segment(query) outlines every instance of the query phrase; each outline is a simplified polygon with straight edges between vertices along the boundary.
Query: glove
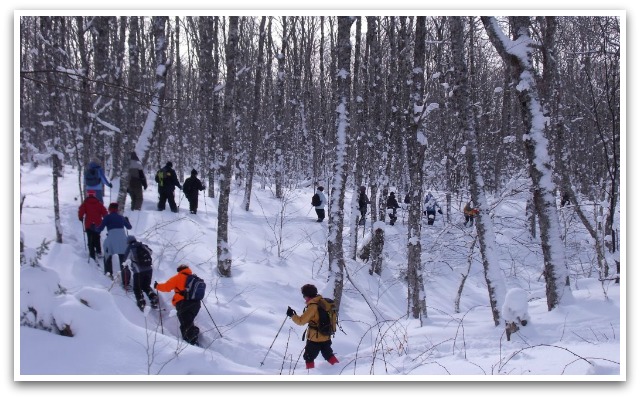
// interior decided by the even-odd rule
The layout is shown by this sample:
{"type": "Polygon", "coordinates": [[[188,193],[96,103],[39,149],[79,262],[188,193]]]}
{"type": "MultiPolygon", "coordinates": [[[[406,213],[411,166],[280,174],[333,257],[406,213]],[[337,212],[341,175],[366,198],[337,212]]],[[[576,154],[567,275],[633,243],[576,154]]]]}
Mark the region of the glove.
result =
{"type": "Polygon", "coordinates": [[[443,213],[441,209],[440,210],[439,208],[438,213],[442,215],[443,213]]]}
{"type": "Polygon", "coordinates": [[[290,307],[289,306],[286,313],[288,317],[291,317],[296,314],[295,310],[294,310],[290,307]]]}
{"type": "Polygon", "coordinates": [[[128,218],[129,217],[124,216],[126,217],[124,218],[126,222],[130,224],[130,222],[128,218]]]}
{"type": "Polygon", "coordinates": [[[83,222],[83,218],[79,218],[79,221],[82,222],[83,222]]]}
{"type": "Polygon", "coordinates": [[[110,189],[111,188],[113,187],[112,183],[107,183],[107,185],[110,189]]]}
{"type": "Polygon", "coordinates": [[[154,281],[153,288],[156,289],[158,284],[158,282],[156,281],[154,281]]]}
{"type": "Polygon", "coordinates": [[[143,187],[145,191],[147,189],[147,185],[145,185],[143,187]]]}

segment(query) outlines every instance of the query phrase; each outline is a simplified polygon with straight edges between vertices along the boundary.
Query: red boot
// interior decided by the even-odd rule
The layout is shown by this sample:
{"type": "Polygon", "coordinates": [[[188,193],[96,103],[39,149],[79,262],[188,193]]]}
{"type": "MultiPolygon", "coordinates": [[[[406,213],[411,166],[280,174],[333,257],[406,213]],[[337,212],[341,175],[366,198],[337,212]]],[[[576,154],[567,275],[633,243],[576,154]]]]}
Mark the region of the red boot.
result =
{"type": "Polygon", "coordinates": [[[337,364],[335,363],[339,363],[338,359],[334,356],[336,355],[332,355],[327,361],[332,365],[337,364]]]}
{"type": "Polygon", "coordinates": [[[306,369],[311,369],[315,367],[314,362],[312,361],[310,362],[306,362],[306,369]]]}

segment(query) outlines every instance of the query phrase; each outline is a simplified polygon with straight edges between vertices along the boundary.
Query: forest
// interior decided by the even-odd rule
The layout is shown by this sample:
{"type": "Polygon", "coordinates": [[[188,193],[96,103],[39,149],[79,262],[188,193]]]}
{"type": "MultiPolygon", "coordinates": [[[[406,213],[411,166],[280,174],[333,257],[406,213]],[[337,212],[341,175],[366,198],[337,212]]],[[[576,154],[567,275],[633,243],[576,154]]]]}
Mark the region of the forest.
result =
{"type": "MultiPolygon", "coordinates": [[[[232,259],[228,254],[228,197],[232,186],[244,189],[244,209],[250,210],[253,187],[272,187],[276,199],[289,187],[325,185],[329,198],[327,251],[337,307],[343,290],[345,257],[356,257],[345,247],[344,226],[356,226],[356,212],[347,218],[344,207],[358,208],[355,200],[345,205],[345,193],[366,186],[371,196],[371,222],[388,219],[384,205],[390,189],[406,195],[411,204],[421,204],[428,191],[446,192],[445,218],[472,198],[479,210],[476,227],[494,321],[498,326],[505,289],[493,254],[497,229],[493,222],[490,198],[528,192],[527,213],[530,234],[541,241],[548,310],[560,305],[568,284],[568,272],[557,208],[570,205],[593,241],[599,279],[620,281],[620,188],[621,64],[623,60],[620,16],[363,16],[359,17],[327,16],[55,16],[21,15],[19,31],[20,163],[51,164],[55,219],[59,221],[57,180],[66,166],[81,168],[96,159],[111,178],[121,178],[117,202],[125,209],[129,155],[134,150],[151,176],[168,161],[172,161],[181,181],[191,168],[199,170],[209,197],[219,197],[216,269],[224,278],[232,275],[232,259]]],[[[407,267],[409,314],[416,319],[426,316],[422,274],[424,251],[420,243],[421,208],[411,206],[407,218],[407,267]]],[[[385,231],[372,222],[371,273],[379,273],[385,231]]],[[[82,176],[78,173],[78,194],[82,195],[82,176]]],[[[57,231],[56,242],[64,241],[63,231],[57,231]]]]}

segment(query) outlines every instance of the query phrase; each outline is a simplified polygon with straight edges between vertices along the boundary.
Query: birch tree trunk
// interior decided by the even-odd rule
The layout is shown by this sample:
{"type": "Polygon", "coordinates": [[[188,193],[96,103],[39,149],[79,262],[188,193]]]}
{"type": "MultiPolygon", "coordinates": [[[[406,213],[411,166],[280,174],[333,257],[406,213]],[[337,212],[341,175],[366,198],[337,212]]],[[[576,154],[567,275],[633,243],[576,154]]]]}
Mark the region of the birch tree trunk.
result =
{"type": "Polygon", "coordinates": [[[255,78],[253,98],[253,109],[249,128],[251,132],[250,134],[252,138],[249,144],[249,148],[246,183],[245,185],[244,206],[245,210],[249,211],[256,161],[257,149],[261,134],[261,125],[258,120],[260,115],[261,107],[261,100],[262,72],[264,60],[265,26],[267,17],[263,16],[260,23],[258,51],[258,55],[255,67],[255,78]]]}
{"type": "Polygon", "coordinates": [[[348,151],[350,130],[349,123],[351,72],[350,64],[351,60],[351,46],[350,35],[351,27],[354,21],[353,17],[338,17],[337,56],[337,69],[336,80],[338,87],[336,94],[337,127],[336,134],[336,149],[333,178],[331,185],[329,212],[329,230],[328,245],[329,269],[334,279],[334,289],[333,294],[338,310],[343,292],[345,264],[343,242],[344,214],[344,202],[346,182],[349,170],[345,159],[348,151]]]}
{"type": "Polygon", "coordinates": [[[233,138],[236,130],[234,110],[235,96],[236,64],[235,64],[238,41],[238,25],[239,17],[232,15],[229,19],[228,41],[226,47],[226,66],[227,70],[223,116],[225,120],[221,139],[222,159],[219,172],[220,184],[220,189],[218,211],[217,240],[217,261],[219,274],[224,277],[231,277],[232,260],[228,238],[228,228],[229,216],[228,212],[233,162],[233,138]]]}
{"type": "MultiPolygon", "coordinates": [[[[494,228],[490,213],[490,208],[486,197],[484,183],[480,167],[481,161],[477,143],[477,137],[472,108],[468,72],[464,56],[465,50],[462,17],[451,17],[450,21],[452,58],[456,88],[454,92],[460,124],[465,138],[467,166],[471,196],[480,212],[476,219],[476,229],[482,258],[485,280],[487,284],[490,305],[495,325],[501,324],[501,311],[506,293],[506,287],[498,259],[496,257],[497,252],[494,228]]],[[[471,46],[475,45],[472,41],[471,46]]]]}
{"type": "Polygon", "coordinates": [[[490,40],[503,60],[512,67],[520,101],[523,120],[527,132],[524,144],[529,166],[529,173],[533,183],[535,209],[538,216],[544,263],[544,272],[546,283],[546,293],[548,310],[552,310],[562,303],[563,296],[570,293],[567,283],[568,277],[564,249],[562,245],[559,222],[555,200],[555,186],[549,163],[548,143],[545,130],[545,114],[538,91],[533,64],[533,42],[528,32],[529,17],[511,17],[514,27],[514,41],[506,37],[494,17],[481,17],[490,40]]]}
{"type": "Polygon", "coordinates": [[[408,304],[412,317],[421,321],[421,326],[427,316],[426,299],[422,275],[423,271],[421,257],[422,252],[421,243],[421,223],[420,206],[422,195],[423,165],[426,146],[426,137],[423,125],[424,121],[424,73],[425,53],[426,17],[420,15],[416,20],[414,57],[411,81],[412,85],[411,100],[409,114],[407,144],[411,190],[411,204],[408,224],[407,267],[409,292],[408,299],[408,304]]]}

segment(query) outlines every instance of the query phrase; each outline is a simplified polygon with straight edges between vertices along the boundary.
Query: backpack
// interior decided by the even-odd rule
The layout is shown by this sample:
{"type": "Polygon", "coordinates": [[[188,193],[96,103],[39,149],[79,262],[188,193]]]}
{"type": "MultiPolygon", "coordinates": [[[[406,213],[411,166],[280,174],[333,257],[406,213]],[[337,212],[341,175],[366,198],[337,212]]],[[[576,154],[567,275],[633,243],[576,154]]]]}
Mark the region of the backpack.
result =
{"type": "Polygon", "coordinates": [[[321,205],[321,201],[318,193],[315,193],[312,197],[312,203],[311,201],[312,206],[319,206],[321,205]]]}
{"type": "Polygon", "coordinates": [[[157,171],[155,178],[155,180],[159,185],[161,187],[163,186],[163,182],[165,175],[164,171],[165,170],[161,169],[157,171]]]}
{"type": "Polygon", "coordinates": [[[185,290],[182,291],[182,294],[186,300],[202,300],[205,295],[206,285],[205,281],[194,274],[192,274],[187,276],[186,284],[185,285],[185,290]]]}
{"type": "Polygon", "coordinates": [[[142,243],[138,243],[135,247],[136,262],[139,268],[145,270],[152,267],[152,251],[146,244],[142,243]]]}
{"type": "Polygon", "coordinates": [[[327,336],[334,336],[337,329],[338,316],[334,300],[329,298],[323,298],[316,303],[318,309],[319,319],[317,325],[310,324],[310,328],[315,329],[321,334],[327,336]]]}
{"type": "Polygon", "coordinates": [[[85,185],[88,186],[94,186],[99,185],[101,181],[99,171],[99,166],[95,165],[91,165],[86,167],[84,173],[85,185]]]}

